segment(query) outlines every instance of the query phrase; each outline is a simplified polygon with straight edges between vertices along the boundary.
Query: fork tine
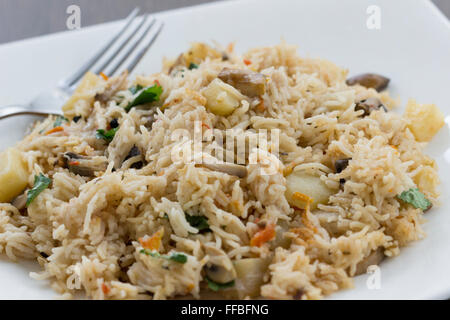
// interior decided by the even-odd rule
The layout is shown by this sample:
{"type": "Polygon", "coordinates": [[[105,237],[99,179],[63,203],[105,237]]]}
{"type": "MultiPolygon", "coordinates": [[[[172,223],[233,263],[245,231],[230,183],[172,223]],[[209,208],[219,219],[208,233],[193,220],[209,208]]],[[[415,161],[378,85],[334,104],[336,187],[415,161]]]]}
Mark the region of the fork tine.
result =
{"type": "Polygon", "coordinates": [[[103,63],[99,66],[95,67],[92,71],[93,73],[97,74],[103,71],[117,56],[126,46],[128,43],[133,37],[142,27],[146,20],[147,19],[142,19],[142,20],[132,31],[128,36],[123,39],[117,44],[117,48],[111,53],[109,58],[103,63]]]}
{"type": "Polygon", "coordinates": [[[74,85],[104,54],[111,45],[126,31],[136,17],[140,10],[139,8],[135,8],[129,15],[126,19],[126,23],[122,29],[117,33],[104,45],[79,69],[75,73],[68,77],[62,80],[59,84],[60,88],[66,89],[74,85]]]}
{"type": "MultiPolygon", "coordinates": [[[[125,51],[117,62],[116,62],[111,66],[106,71],[108,75],[113,76],[119,68],[126,60],[130,55],[142,41],[149,32],[156,20],[153,17],[150,23],[138,38],[134,40],[133,41],[129,48],[125,51]]],[[[147,21],[149,17],[147,14],[144,19],[147,21]]]]}
{"type": "Polygon", "coordinates": [[[151,46],[159,35],[161,31],[164,26],[164,22],[160,22],[160,24],[157,30],[153,35],[153,36],[148,39],[146,44],[140,50],[134,58],[130,61],[128,65],[125,69],[130,73],[133,71],[136,66],[140,61],[146,52],[151,46]]]}

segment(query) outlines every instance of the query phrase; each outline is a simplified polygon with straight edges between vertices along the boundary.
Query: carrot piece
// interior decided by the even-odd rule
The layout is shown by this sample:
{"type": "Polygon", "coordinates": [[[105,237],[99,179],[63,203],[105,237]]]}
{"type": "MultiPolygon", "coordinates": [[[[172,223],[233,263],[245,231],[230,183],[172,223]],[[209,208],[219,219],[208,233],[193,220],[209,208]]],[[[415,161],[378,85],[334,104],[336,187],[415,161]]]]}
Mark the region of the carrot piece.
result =
{"type": "Polygon", "coordinates": [[[390,147],[394,149],[396,154],[399,154],[398,147],[394,145],[390,145],[390,147]]]}
{"type": "Polygon", "coordinates": [[[275,237],[276,234],[275,229],[275,225],[273,224],[267,224],[265,228],[257,232],[252,238],[250,242],[250,245],[260,247],[265,243],[271,240],[275,237]]]}
{"type": "Polygon", "coordinates": [[[309,202],[309,203],[313,202],[313,198],[310,197],[306,195],[299,192],[294,192],[293,197],[295,199],[302,201],[309,202]]]}
{"type": "Polygon", "coordinates": [[[262,101],[256,106],[258,107],[256,107],[258,111],[263,112],[265,111],[265,107],[264,100],[260,100],[262,101]]]}
{"type": "Polygon", "coordinates": [[[140,243],[144,249],[155,250],[159,250],[160,244],[161,246],[161,241],[164,234],[164,228],[161,228],[150,237],[144,238],[139,238],[140,243]]]}
{"type": "Polygon", "coordinates": [[[248,59],[244,59],[243,61],[247,66],[251,64],[252,62],[249,60],[248,59]]]}
{"type": "Polygon", "coordinates": [[[70,160],[69,165],[73,166],[77,166],[81,164],[80,163],[79,161],[71,161],[70,160]]]}
{"type": "Polygon", "coordinates": [[[228,44],[227,49],[228,52],[231,53],[234,51],[234,44],[235,46],[234,42],[232,42],[228,44]]]}
{"type": "Polygon", "coordinates": [[[110,288],[104,283],[102,283],[101,288],[104,294],[106,295],[110,292],[110,288]]]}
{"type": "Polygon", "coordinates": [[[295,162],[292,162],[286,166],[283,171],[283,174],[285,177],[291,174],[293,170],[295,165],[296,165],[295,162]]]}
{"type": "Polygon", "coordinates": [[[58,126],[56,127],[51,129],[46,132],[45,135],[48,135],[53,133],[58,132],[64,131],[64,128],[62,126],[58,126]]]}
{"type": "Polygon", "coordinates": [[[206,125],[208,124],[202,123],[202,127],[204,127],[208,129],[211,129],[210,126],[206,125]]]}
{"type": "Polygon", "coordinates": [[[102,72],[100,72],[100,76],[106,81],[110,78],[105,74],[102,72]]]}

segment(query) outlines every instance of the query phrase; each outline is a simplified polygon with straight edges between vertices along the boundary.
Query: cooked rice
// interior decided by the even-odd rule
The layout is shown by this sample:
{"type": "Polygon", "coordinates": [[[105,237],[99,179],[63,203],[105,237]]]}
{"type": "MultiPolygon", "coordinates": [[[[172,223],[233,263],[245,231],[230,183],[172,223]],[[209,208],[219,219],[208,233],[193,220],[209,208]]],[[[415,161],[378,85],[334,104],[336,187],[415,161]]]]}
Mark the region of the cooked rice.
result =
{"type": "MultiPolygon", "coordinates": [[[[176,298],[188,295],[198,298],[208,297],[204,268],[211,257],[205,253],[205,245],[212,245],[224,251],[232,261],[247,258],[268,258],[269,265],[261,280],[260,295],[265,298],[286,299],[319,299],[338,290],[351,287],[358,264],[380,247],[388,258],[399,255],[399,248],[424,237],[422,211],[400,201],[396,195],[416,186],[435,204],[437,197],[438,174],[435,162],[422,152],[424,144],[417,141],[408,127],[408,120],[394,112],[375,111],[365,118],[355,108],[355,102],[370,97],[379,98],[390,110],[398,104],[386,93],[346,84],[347,71],[327,61],[299,57],[294,46],[282,43],[277,46],[253,49],[242,56],[233,53],[231,45],[227,50],[228,59],[206,57],[195,69],[169,70],[172,61],[166,61],[163,72],[136,78],[134,84],[151,87],[157,79],[163,89],[161,99],[150,108],[138,107],[126,112],[124,108],[133,98],[125,81],[107,103],[102,103],[94,98],[117,79],[99,80],[89,90],[76,94],[65,114],[70,120],[75,116],[84,116],[77,122],[62,123],[65,131],[43,134],[53,127],[54,116],[39,122],[17,146],[26,160],[29,173],[29,189],[33,186],[35,174],[43,173],[52,179],[51,186],[38,195],[28,208],[20,210],[8,203],[0,204],[0,250],[12,260],[36,258],[44,271],[30,274],[35,279],[49,279],[53,288],[66,298],[81,292],[94,299],[176,298]],[[195,120],[224,134],[226,129],[240,128],[246,138],[259,129],[279,129],[279,154],[277,158],[257,148],[249,151],[280,165],[280,170],[270,175],[261,174],[262,163],[249,164],[247,155],[247,177],[241,178],[190,163],[174,162],[170,153],[182,144],[170,136],[177,129],[187,129],[193,136],[195,120]],[[230,116],[218,116],[208,111],[202,91],[224,67],[261,72],[268,79],[263,101],[246,98],[230,116]],[[325,183],[334,190],[327,203],[303,210],[292,208],[286,197],[286,173],[299,170],[318,172],[325,183]],[[104,157],[109,166],[94,178],[84,177],[69,171],[61,162],[61,155],[67,152],[104,157]],[[166,255],[176,252],[187,255],[187,263],[168,261],[141,253],[143,241],[161,229],[165,230],[159,253],[166,255]],[[283,225],[283,229],[277,229],[277,235],[291,241],[287,247],[270,241],[259,247],[249,243],[259,228],[258,221],[283,225]],[[106,128],[111,118],[117,118],[120,125],[111,143],[107,144],[95,137],[96,129],[106,128]],[[201,233],[186,220],[186,214],[206,216],[210,232],[201,233]],[[343,158],[352,158],[347,168],[340,173],[335,173],[334,162],[343,158]],[[124,161],[133,145],[142,150],[142,156],[124,161]],[[131,168],[137,159],[145,163],[141,169],[131,168]],[[426,182],[418,178],[425,169],[426,182]]],[[[213,141],[206,141],[202,147],[212,146],[213,141]]]]}

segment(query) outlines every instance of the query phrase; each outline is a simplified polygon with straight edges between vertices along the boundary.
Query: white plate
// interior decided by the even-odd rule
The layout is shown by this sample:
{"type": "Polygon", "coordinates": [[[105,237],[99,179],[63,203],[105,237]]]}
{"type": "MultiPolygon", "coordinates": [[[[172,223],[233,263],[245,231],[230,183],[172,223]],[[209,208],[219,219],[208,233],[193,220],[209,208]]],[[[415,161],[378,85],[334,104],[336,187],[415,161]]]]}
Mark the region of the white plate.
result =
{"type": "MultiPolygon", "coordinates": [[[[357,277],[354,289],[333,294],[330,298],[345,299],[395,299],[450,298],[450,187],[449,183],[450,141],[449,127],[450,119],[449,87],[450,81],[450,29],[448,20],[428,1],[353,0],[335,1],[252,0],[248,1],[229,1],[166,12],[157,15],[165,22],[165,28],[140,65],[138,73],[151,73],[159,70],[163,56],[175,57],[178,53],[185,50],[190,42],[216,40],[223,44],[237,40],[236,50],[241,51],[256,46],[277,44],[283,37],[287,42],[299,45],[301,55],[325,58],[350,69],[351,74],[373,71],[391,77],[390,93],[395,97],[399,97],[404,104],[410,96],[422,103],[436,103],[447,117],[447,123],[425,150],[437,160],[440,169],[442,205],[426,214],[428,222],[423,226],[428,235],[425,240],[417,242],[402,250],[400,256],[386,261],[381,265],[381,290],[369,290],[366,285],[366,276],[357,277]],[[373,3],[381,8],[381,30],[370,30],[366,27],[367,9],[373,3]]],[[[46,87],[50,87],[60,78],[75,70],[107,36],[119,28],[121,24],[116,22],[0,46],[0,105],[26,102],[46,87]]],[[[14,264],[0,257],[0,298],[7,299],[55,298],[56,294],[46,286],[46,282],[39,282],[28,278],[28,271],[38,268],[33,264],[14,264]]],[[[13,144],[22,137],[27,121],[22,118],[0,123],[0,149],[13,144]]]]}

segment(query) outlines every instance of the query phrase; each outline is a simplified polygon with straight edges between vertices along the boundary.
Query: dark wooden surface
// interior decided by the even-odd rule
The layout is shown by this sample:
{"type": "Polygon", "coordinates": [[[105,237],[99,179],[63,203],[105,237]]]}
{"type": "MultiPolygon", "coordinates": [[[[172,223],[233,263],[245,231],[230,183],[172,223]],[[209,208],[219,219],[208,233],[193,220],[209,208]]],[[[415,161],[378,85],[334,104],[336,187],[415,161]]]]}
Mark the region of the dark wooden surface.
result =
{"type": "MultiPolygon", "coordinates": [[[[74,4],[80,6],[81,12],[81,25],[86,26],[90,25],[118,19],[125,17],[134,7],[139,6],[143,11],[152,12],[156,12],[176,8],[194,5],[219,0],[0,0],[0,43],[8,42],[55,32],[66,30],[66,18],[67,20],[66,8],[70,5],[74,4]]],[[[450,0],[433,0],[447,16],[450,16],[450,0]]]]}

